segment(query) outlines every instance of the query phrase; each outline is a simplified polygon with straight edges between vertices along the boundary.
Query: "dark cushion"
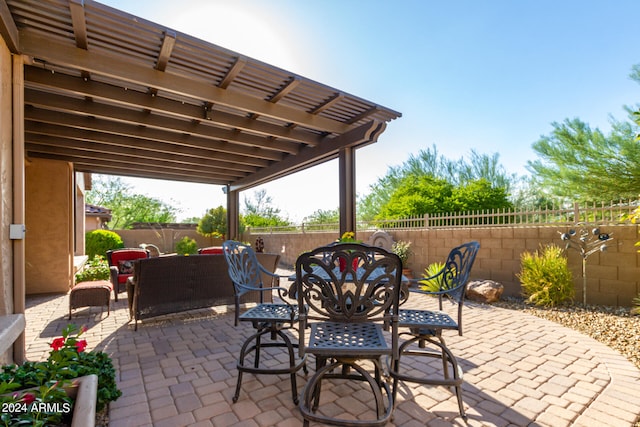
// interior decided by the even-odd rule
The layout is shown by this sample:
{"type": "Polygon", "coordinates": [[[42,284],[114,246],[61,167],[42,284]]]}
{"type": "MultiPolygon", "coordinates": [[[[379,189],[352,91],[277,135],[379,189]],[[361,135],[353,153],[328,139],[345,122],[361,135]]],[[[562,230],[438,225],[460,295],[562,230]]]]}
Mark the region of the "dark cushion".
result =
{"type": "Polygon", "coordinates": [[[119,274],[129,274],[127,275],[133,274],[134,268],[134,261],[132,260],[119,260],[118,263],[118,268],[119,274]]]}

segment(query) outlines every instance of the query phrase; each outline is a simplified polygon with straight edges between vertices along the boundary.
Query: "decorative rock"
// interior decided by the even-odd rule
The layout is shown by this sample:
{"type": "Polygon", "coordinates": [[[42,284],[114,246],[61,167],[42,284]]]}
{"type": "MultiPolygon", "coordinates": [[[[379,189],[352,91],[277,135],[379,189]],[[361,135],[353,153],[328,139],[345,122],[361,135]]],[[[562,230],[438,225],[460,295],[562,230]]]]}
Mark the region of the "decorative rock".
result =
{"type": "Polygon", "coordinates": [[[504,290],[504,286],[497,282],[490,280],[477,280],[469,282],[466,293],[466,297],[471,300],[480,302],[489,303],[499,301],[504,290]]]}

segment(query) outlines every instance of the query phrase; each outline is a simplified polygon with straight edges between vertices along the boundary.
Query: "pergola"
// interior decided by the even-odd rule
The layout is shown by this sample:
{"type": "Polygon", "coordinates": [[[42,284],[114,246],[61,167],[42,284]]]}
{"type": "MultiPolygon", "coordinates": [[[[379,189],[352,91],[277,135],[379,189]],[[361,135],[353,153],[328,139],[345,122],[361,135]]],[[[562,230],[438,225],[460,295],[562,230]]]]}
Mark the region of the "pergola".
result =
{"type": "Polygon", "coordinates": [[[339,157],[341,231],[355,229],[355,149],[376,141],[388,122],[402,115],[398,112],[177,31],[89,0],[0,0],[0,30],[13,54],[22,54],[24,65],[24,135],[26,155],[72,162],[76,171],[225,185],[230,236],[236,236],[240,191],[339,157]]]}

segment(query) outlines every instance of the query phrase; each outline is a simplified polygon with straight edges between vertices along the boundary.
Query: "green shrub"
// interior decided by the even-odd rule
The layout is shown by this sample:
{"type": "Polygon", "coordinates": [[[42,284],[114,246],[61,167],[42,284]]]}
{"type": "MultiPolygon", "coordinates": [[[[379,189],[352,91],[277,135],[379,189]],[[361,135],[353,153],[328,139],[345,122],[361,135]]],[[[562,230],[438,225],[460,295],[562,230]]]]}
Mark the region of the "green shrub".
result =
{"type": "Polygon", "coordinates": [[[95,255],[106,256],[106,252],[109,250],[123,248],[124,244],[122,238],[115,232],[108,230],[94,230],[85,234],[85,244],[86,246],[85,251],[89,258],[89,259],[93,259],[95,255]]]}
{"type": "MultiPolygon", "coordinates": [[[[440,276],[437,278],[419,281],[421,290],[432,292],[436,292],[440,290],[440,276]]],[[[434,276],[440,272],[444,267],[446,263],[440,262],[436,262],[429,265],[424,271],[424,277],[430,277],[434,276]]]]}
{"type": "Polygon", "coordinates": [[[110,278],[110,271],[108,263],[105,257],[98,255],[94,255],[93,259],[89,260],[86,266],[80,271],[75,275],[75,282],[78,283],[86,281],[109,280],[110,278]]]}
{"type": "Polygon", "coordinates": [[[176,243],[175,249],[177,254],[182,255],[197,254],[198,248],[197,242],[193,239],[186,236],[176,243]]]}
{"type": "Polygon", "coordinates": [[[568,267],[568,263],[562,249],[556,245],[551,244],[534,253],[524,252],[521,256],[521,273],[517,275],[522,285],[522,292],[529,302],[541,306],[555,306],[572,301],[575,293],[572,274],[568,267]]]}

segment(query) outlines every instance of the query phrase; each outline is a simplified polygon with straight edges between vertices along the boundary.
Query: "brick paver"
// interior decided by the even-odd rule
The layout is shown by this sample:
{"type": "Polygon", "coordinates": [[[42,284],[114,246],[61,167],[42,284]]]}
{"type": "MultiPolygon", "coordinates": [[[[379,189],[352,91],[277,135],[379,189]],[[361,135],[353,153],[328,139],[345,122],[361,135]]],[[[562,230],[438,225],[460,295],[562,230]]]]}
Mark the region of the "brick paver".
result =
{"type": "MultiPolygon", "coordinates": [[[[71,322],[89,327],[86,336],[90,349],[100,349],[112,355],[123,397],[110,405],[110,427],[120,427],[200,425],[205,426],[300,426],[303,420],[291,399],[289,376],[254,376],[245,374],[239,402],[231,403],[237,376],[235,358],[240,344],[253,330],[250,325],[233,326],[233,308],[217,307],[144,322],[136,333],[129,322],[124,292],[117,304],[113,300],[110,317],[99,306],[75,310],[71,322]]],[[[589,337],[551,322],[524,313],[478,304],[467,304],[463,313],[464,336],[445,332],[448,345],[457,357],[464,372],[463,391],[469,426],[634,426],[640,415],[640,370],[618,353],[589,337]]],[[[392,426],[463,426],[454,393],[446,388],[405,383],[400,385],[392,426]]],[[[44,360],[49,350],[49,344],[68,322],[68,295],[28,296],[26,343],[28,360],[44,360]]],[[[323,388],[322,405],[329,412],[357,418],[367,407],[366,391],[350,384],[328,384],[323,388]]],[[[415,362],[408,368],[437,372],[441,367],[437,360],[415,362]]],[[[435,308],[436,300],[417,297],[409,303],[435,308]]],[[[305,375],[300,370],[298,386],[300,392],[305,383],[305,375]]]]}

